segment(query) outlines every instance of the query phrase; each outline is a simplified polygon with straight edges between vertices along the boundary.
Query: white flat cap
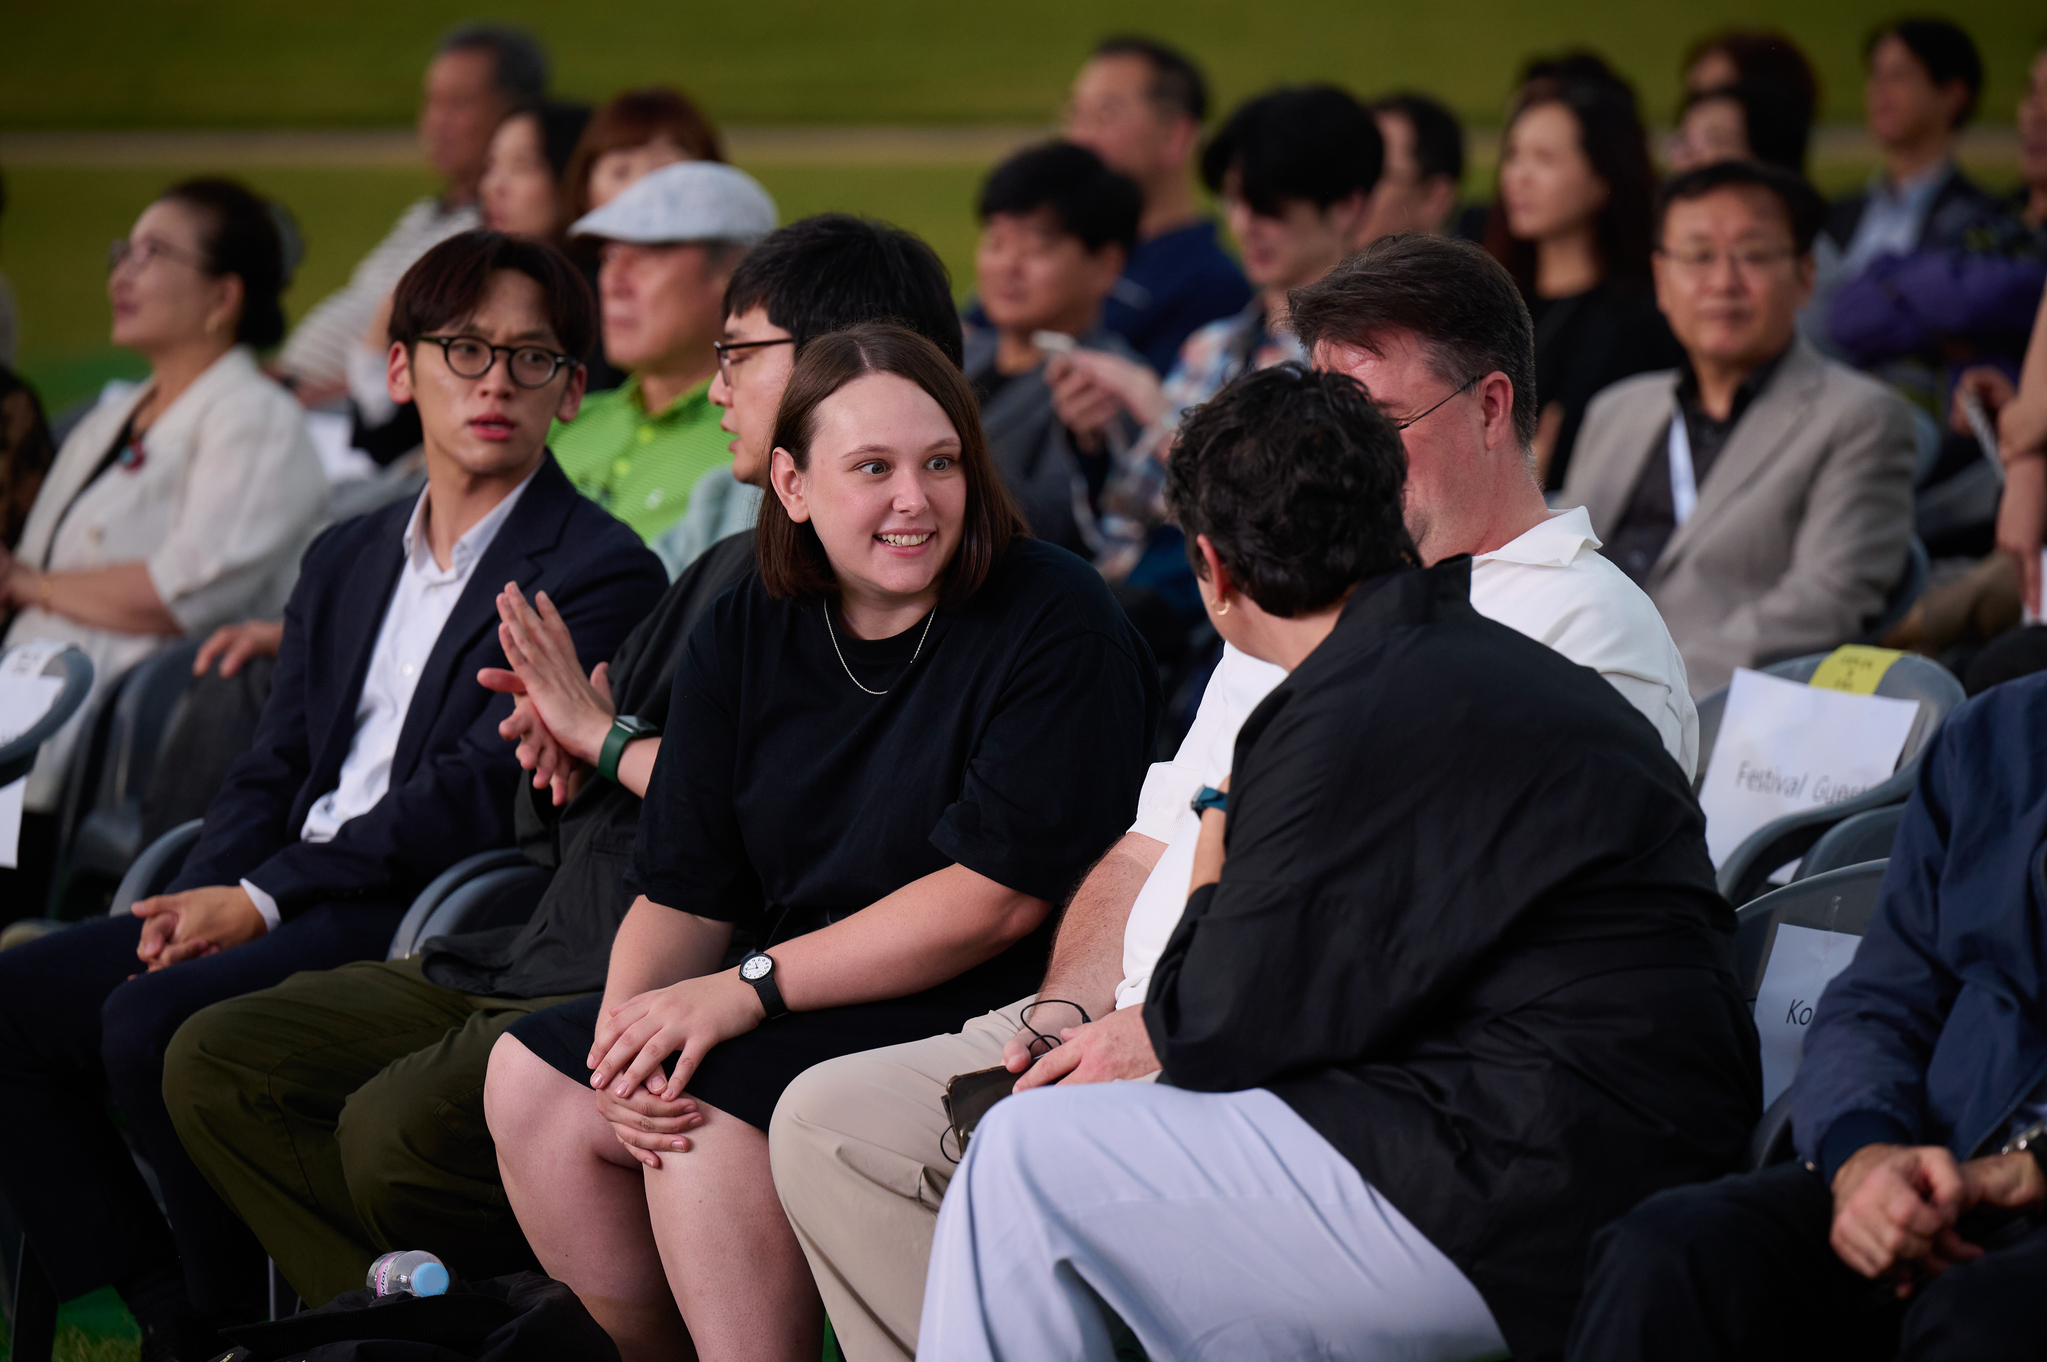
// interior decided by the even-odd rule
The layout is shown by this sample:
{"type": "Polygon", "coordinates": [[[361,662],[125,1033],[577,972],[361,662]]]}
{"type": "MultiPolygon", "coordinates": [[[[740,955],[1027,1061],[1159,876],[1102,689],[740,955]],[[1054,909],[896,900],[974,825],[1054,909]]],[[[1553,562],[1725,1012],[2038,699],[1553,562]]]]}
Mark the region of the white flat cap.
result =
{"type": "Polygon", "coordinates": [[[731,165],[707,161],[683,161],[656,169],[629,186],[610,202],[575,221],[569,234],[648,244],[717,240],[753,245],[777,227],[777,210],[771,197],[755,179],[731,165]]]}

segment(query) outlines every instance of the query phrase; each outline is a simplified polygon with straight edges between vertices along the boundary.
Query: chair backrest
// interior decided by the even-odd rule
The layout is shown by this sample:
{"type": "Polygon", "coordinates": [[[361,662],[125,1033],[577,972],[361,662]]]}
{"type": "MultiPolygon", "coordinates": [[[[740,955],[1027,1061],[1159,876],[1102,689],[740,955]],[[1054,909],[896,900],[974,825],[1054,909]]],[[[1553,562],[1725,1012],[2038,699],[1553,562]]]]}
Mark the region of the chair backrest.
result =
{"type": "MultiPolygon", "coordinates": [[[[1849,800],[1786,815],[1759,829],[1727,856],[1719,869],[1720,890],[1737,908],[1761,891],[1771,873],[1804,854],[1829,829],[1857,813],[1904,803],[1909,796],[1926,746],[1947,715],[1966,698],[1959,681],[1936,661],[1905,653],[1889,663],[1873,692],[1876,696],[1917,701],[1918,708],[1892,776],[1849,800]]],[[[1700,703],[1702,760],[1696,788],[1703,784],[1725,706],[1725,691],[1719,691],[1700,703]],[[1706,725],[1709,706],[1711,714],[1711,733],[1706,725]]],[[[1766,675],[1807,683],[1831,654],[1814,654],[1766,667],[1766,675]]]]}
{"type": "Polygon", "coordinates": [[[1782,929],[1787,927],[1858,938],[1867,930],[1887,864],[1880,860],[1853,865],[1796,881],[1740,908],[1736,948],[1737,977],[1752,1005],[1757,1007],[1758,1029],[1764,1052],[1766,1110],[1751,1138],[1749,1166],[1757,1169],[1790,1156],[1789,1083],[1802,1056],[1803,1028],[1811,1020],[1807,1007],[1852,956],[1854,950],[1826,952],[1824,940],[1802,937],[1799,961],[1779,960],[1780,971],[1773,979],[1771,966],[1782,929]],[[1771,1006],[1771,1015],[1761,1015],[1763,1005],[1771,1006]]]}
{"type": "Polygon", "coordinates": [[[172,714],[180,697],[191,686],[193,661],[203,640],[192,639],[173,644],[138,663],[121,678],[101,774],[93,806],[101,810],[113,810],[140,799],[149,782],[172,714]]]}
{"type": "Polygon", "coordinates": [[[1827,830],[1805,855],[1793,877],[1793,882],[1843,867],[1887,859],[1906,806],[1898,804],[1853,815],[1827,830]]]}
{"type": "Polygon", "coordinates": [[[398,960],[413,954],[424,939],[525,921],[537,904],[553,873],[534,864],[518,848],[503,848],[471,855],[445,870],[418,893],[395,932],[387,951],[387,959],[398,960]]]}
{"type": "Polygon", "coordinates": [[[39,719],[0,747],[0,785],[10,784],[28,774],[42,745],[66,723],[85,701],[91,689],[94,672],[90,659],[77,647],[65,647],[47,660],[39,675],[60,678],[62,683],[57,695],[39,719]]]}
{"type": "Polygon", "coordinates": [[[194,819],[170,829],[145,848],[132,862],[117,887],[107,914],[113,918],[127,915],[135,902],[162,893],[176,876],[199,841],[203,828],[203,820],[194,819]]]}
{"type": "MultiPolygon", "coordinates": [[[[1917,757],[1948,713],[1966,698],[1958,679],[1944,667],[1930,659],[1907,653],[1898,657],[1885,672],[1873,693],[1881,697],[1917,700],[1922,708],[1908,735],[1897,770],[1916,769],[1917,757]]],[[[1703,785],[1725,708],[1729,688],[1723,687],[1702,698],[1695,707],[1698,718],[1700,760],[1694,783],[1695,791],[1703,785]]],[[[1766,675],[1792,681],[1807,683],[1832,653],[1828,652],[1788,659],[1759,669],[1766,675]]]]}

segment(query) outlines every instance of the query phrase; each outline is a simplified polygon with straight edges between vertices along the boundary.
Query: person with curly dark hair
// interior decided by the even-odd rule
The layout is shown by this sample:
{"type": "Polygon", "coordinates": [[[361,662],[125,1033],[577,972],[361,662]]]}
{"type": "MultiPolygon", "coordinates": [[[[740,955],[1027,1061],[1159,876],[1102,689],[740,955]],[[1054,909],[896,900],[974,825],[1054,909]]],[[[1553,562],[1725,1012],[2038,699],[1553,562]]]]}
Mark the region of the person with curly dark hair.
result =
{"type": "Polygon", "coordinates": [[[1730,965],[1734,917],[1714,889],[1696,801],[1646,723],[1598,676],[1472,608],[1468,556],[1424,566],[1404,517],[1405,461],[1400,432],[1351,376],[1283,366],[1240,378],[1184,423],[1165,492],[1188,543],[1208,617],[1235,647],[1289,674],[1240,729],[1229,790],[1205,790],[1185,909],[1153,974],[1140,1032],[1159,1062],[1158,1082],[1042,1084],[1001,1101],[979,1122],[939,1212],[918,1345],[920,1358],[1111,1357],[1104,1304],[1151,1355],[1438,1359],[1548,1355],[1562,1344],[1592,1228],[1660,1188],[1713,1176],[1737,1158],[1758,1109],[1757,1042],[1730,965]]]}

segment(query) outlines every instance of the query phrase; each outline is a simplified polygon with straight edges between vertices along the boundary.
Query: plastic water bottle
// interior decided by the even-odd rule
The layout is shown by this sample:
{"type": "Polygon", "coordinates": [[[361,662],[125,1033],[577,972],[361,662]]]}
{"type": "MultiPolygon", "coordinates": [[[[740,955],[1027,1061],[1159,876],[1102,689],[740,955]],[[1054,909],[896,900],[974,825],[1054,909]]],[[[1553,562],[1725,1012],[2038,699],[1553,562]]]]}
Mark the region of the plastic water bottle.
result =
{"type": "Polygon", "coordinates": [[[436,1296],[446,1293],[449,1283],[449,1274],[444,1264],[434,1255],[424,1250],[387,1252],[375,1260],[368,1271],[366,1285],[378,1298],[401,1295],[436,1296]]]}

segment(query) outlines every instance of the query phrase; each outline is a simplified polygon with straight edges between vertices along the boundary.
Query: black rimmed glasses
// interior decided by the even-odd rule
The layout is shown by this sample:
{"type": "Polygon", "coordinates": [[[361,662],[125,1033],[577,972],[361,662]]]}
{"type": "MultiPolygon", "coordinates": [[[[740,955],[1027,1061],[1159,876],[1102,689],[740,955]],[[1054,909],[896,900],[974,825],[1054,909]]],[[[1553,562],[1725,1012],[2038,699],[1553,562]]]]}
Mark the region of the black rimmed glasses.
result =
{"type": "Polygon", "coordinates": [[[1394,423],[1395,431],[1404,431],[1478,383],[1485,375],[1474,375],[1435,404],[1417,415],[1394,423]]]}
{"type": "Polygon", "coordinates": [[[1026,1006],[1019,1014],[1020,1028],[1032,1035],[1033,1039],[1028,1046],[1028,1052],[1034,1061],[1062,1043],[1056,1032],[1048,1036],[1033,1023],[1034,1019],[1043,1015],[1039,1009],[1056,1006],[1069,1008],[1078,1013],[1082,1024],[1088,1024],[1092,1021],[1085,1009],[1070,1001],[1058,999],[1041,999],[1026,1006]]]}
{"type": "Polygon", "coordinates": [[[786,344],[792,345],[797,342],[793,336],[762,340],[733,342],[723,341],[713,343],[720,374],[727,386],[731,386],[731,368],[734,352],[746,352],[761,348],[786,344]]]}
{"type": "Polygon", "coordinates": [[[538,389],[547,386],[565,366],[572,367],[580,363],[574,357],[532,345],[511,347],[494,345],[480,338],[464,336],[429,336],[419,338],[438,345],[451,372],[464,379],[481,379],[491,370],[499,354],[505,354],[508,372],[514,383],[523,388],[538,389]]]}

